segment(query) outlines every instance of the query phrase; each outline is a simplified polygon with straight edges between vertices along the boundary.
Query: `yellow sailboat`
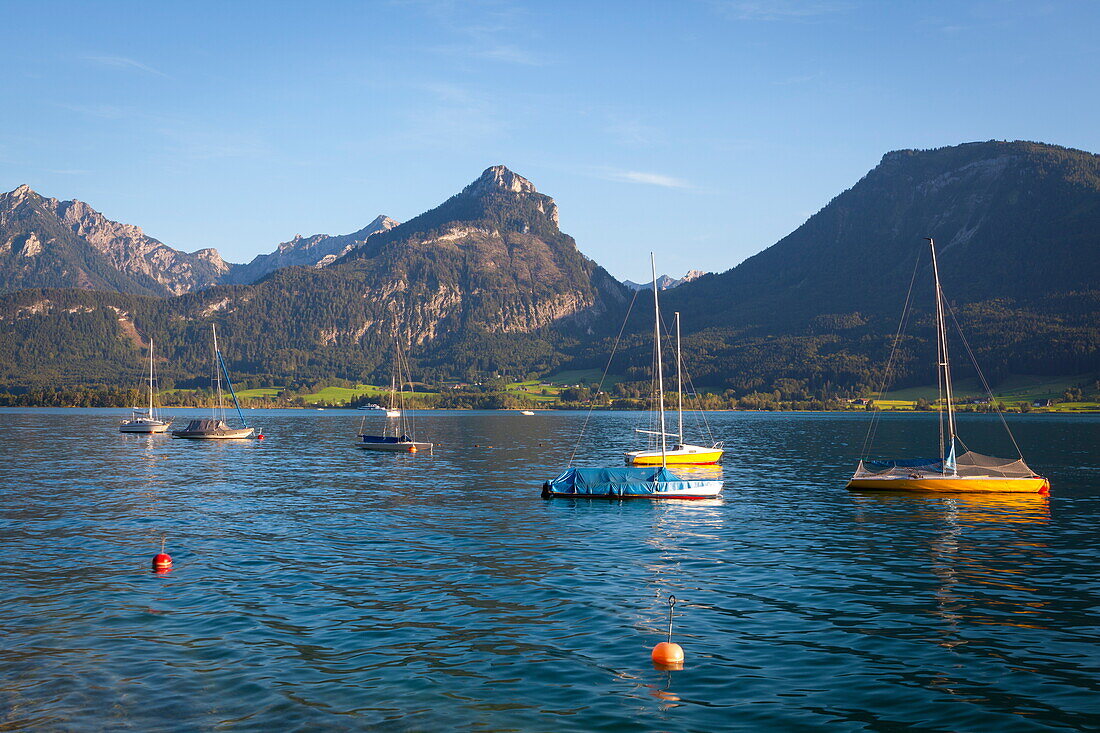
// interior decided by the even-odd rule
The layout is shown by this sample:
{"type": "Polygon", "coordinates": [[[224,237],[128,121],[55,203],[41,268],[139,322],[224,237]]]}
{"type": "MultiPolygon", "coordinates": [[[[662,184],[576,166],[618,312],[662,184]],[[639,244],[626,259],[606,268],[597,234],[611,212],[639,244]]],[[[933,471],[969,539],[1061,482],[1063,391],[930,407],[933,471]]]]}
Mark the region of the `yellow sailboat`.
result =
{"type": "Polygon", "coordinates": [[[655,323],[655,363],[656,387],[655,399],[659,418],[656,430],[635,430],[640,433],[657,437],[658,448],[625,452],[626,464],[638,466],[695,465],[706,465],[718,463],[724,452],[721,442],[714,442],[709,447],[684,443],[682,364],[680,341],[680,313],[675,313],[678,414],[678,433],[666,433],[662,356],[661,351],[661,325],[655,263],[651,254],[651,268],[653,272],[653,284],[655,323]],[[670,447],[668,443],[668,437],[676,437],[676,442],[670,447]]]}
{"type": "MultiPolygon", "coordinates": [[[[1004,459],[981,455],[967,449],[960,455],[956,455],[956,444],[961,442],[956,431],[943,298],[938,271],[934,241],[929,239],[935,291],[937,354],[937,374],[940,393],[946,408],[940,412],[940,458],[934,459],[861,461],[846,488],[853,490],[872,490],[936,492],[1049,494],[1050,482],[1037,474],[1025,463],[1017,445],[1018,458],[1004,459]]],[[[1015,442],[1006,422],[1005,427],[1015,446],[1015,442]]]]}

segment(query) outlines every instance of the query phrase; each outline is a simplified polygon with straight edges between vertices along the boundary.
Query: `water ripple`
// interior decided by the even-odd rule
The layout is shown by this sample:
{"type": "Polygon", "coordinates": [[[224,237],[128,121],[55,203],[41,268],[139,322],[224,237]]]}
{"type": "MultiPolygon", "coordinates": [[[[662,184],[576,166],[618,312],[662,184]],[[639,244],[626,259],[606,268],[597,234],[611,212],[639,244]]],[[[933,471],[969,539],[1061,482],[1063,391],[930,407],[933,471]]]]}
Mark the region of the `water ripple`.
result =
{"type": "MultiPolygon", "coordinates": [[[[1096,727],[1100,665],[1095,530],[1099,512],[1100,419],[1021,416],[1014,426],[1029,459],[1054,482],[1054,498],[851,495],[842,488],[863,442],[864,416],[730,413],[709,416],[730,451],[721,474],[727,485],[722,499],[704,502],[541,500],[538,486],[566,463],[583,416],[566,413],[434,413],[418,417],[418,431],[438,442],[435,455],[375,455],[352,446],[360,416],[334,411],[259,412],[267,441],[208,445],[114,433],[117,410],[0,410],[0,630],[0,729],[68,730],[131,729],[659,730],[800,729],[1068,730],[1096,727]],[[649,663],[648,650],[666,634],[668,593],[678,596],[676,636],[689,655],[684,671],[659,671],[649,663]],[[176,566],[169,574],[153,575],[148,563],[165,535],[176,566]]],[[[577,462],[618,465],[637,416],[597,413],[577,462]]],[[[905,451],[929,435],[929,416],[886,416],[883,452],[905,451]]],[[[962,416],[961,427],[974,445],[997,440],[997,423],[985,416],[962,416]]]]}

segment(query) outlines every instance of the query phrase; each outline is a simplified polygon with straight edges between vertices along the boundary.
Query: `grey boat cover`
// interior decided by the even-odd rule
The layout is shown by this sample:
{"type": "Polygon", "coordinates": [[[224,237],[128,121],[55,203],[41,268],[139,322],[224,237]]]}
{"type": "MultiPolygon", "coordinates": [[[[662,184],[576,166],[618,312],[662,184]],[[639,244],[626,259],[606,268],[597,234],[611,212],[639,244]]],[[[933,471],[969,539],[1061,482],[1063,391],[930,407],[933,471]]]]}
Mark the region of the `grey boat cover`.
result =
{"type": "Polygon", "coordinates": [[[231,430],[223,421],[211,419],[199,419],[197,420],[191,420],[185,429],[179,432],[196,432],[213,433],[231,430]]]}
{"type": "Polygon", "coordinates": [[[942,460],[926,459],[861,461],[853,478],[882,477],[904,477],[947,476],[1013,478],[1029,478],[1037,476],[1021,458],[1006,459],[982,455],[968,451],[955,458],[956,471],[946,470],[942,460]]]}

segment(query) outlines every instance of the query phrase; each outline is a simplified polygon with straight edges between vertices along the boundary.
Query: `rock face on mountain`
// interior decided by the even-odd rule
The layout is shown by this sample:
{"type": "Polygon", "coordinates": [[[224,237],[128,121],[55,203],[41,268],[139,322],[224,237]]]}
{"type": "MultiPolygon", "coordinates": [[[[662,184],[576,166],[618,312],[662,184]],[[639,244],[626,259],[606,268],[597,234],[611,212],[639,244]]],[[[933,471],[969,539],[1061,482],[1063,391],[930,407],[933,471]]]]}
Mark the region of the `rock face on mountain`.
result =
{"type": "MultiPolygon", "coordinates": [[[[702,271],[698,270],[689,270],[685,275],[680,278],[674,278],[666,274],[658,277],[656,281],[658,290],[662,291],[677,287],[686,283],[693,281],[706,274],[702,271]]],[[[643,290],[652,289],[653,282],[640,283],[629,280],[624,280],[623,285],[632,290],[643,290]]]]}
{"type": "Polygon", "coordinates": [[[375,234],[327,267],[311,270],[292,269],[275,271],[249,293],[248,322],[259,338],[281,328],[277,323],[263,324],[256,313],[283,313],[291,303],[297,314],[281,316],[303,324],[295,330],[305,338],[291,340],[302,349],[330,345],[361,351],[368,344],[383,352],[390,349],[395,332],[406,348],[419,350],[426,358],[490,364],[514,370],[525,359],[543,360],[553,351],[549,343],[563,333],[579,334],[604,328],[602,317],[626,301],[625,288],[579,252],[573,239],[559,230],[556,204],[525,179],[502,166],[492,166],[466,188],[441,205],[398,226],[375,234]],[[541,334],[518,345],[519,335],[541,334]]]}
{"type": "Polygon", "coordinates": [[[144,234],[139,227],[110,220],[81,201],[64,201],[43,197],[24,185],[0,196],[0,292],[35,287],[73,287],[154,295],[176,295],[217,282],[231,269],[212,248],[187,253],[176,250],[144,234]]]}
{"type": "Polygon", "coordinates": [[[328,265],[366,242],[369,237],[396,227],[400,223],[384,215],[379,215],[367,226],[350,234],[337,236],[318,234],[307,237],[297,235],[292,240],[280,244],[273,253],[256,256],[249,264],[236,266],[225,278],[226,283],[252,283],[280,268],[293,266],[322,267],[328,265]]]}

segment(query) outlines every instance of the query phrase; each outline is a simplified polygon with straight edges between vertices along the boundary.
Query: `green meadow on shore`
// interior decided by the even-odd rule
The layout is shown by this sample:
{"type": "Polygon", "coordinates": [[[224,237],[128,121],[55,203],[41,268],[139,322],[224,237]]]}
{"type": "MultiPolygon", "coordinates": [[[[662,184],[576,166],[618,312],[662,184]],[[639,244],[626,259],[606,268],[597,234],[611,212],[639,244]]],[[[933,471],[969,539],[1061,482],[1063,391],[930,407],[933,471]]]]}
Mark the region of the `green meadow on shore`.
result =
{"type": "MultiPolygon", "coordinates": [[[[585,408],[603,375],[598,369],[566,372],[540,379],[517,381],[498,380],[492,384],[455,384],[429,390],[401,391],[402,397],[414,406],[423,408],[452,406],[446,400],[454,395],[478,394],[482,396],[497,395],[503,399],[498,408],[511,409],[538,408],[585,408]]],[[[1096,375],[1084,374],[1064,377],[1010,376],[993,389],[994,399],[1007,411],[1071,413],[1100,411],[1100,402],[1087,385],[1096,383],[1096,375]],[[1067,395],[1081,395],[1075,399],[1067,399],[1067,395]]],[[[353,386],[327,386],[311,391],[269,387],[240,390],[236,393],[245,407],[347,407],[367,401],[383,404],[390,394],[387,386],[358,384],[353,386]]],[[[846,410],[867,410],[870,406],[859,400],[839,399],[822,402],[775,400],[773,406],[760,407],[732,402],[715,389],[699,388],[700,406],[705,409],[846,410]]],[[[910,411],[920,409],[936,409],[937,390],[934,384],[888,392],[881,398],[874,393],[866,397],[876,408],[888,411],[910,411]]],[[[960,411],[987,411],[991,409],[988,396],[975,378],[959,380],[955,385],[955,401],[960,411]]],[[[624,400],[610,397],[624,377],[608,374],[604,381],[604,391],[610,394],[599,404],[614,409],[638,409],[644,407],[639,400],[624,400]]],[[[176,389],[160,392],[160,401],[167,406],[194,404],[199,390],[176,389]]]]}

